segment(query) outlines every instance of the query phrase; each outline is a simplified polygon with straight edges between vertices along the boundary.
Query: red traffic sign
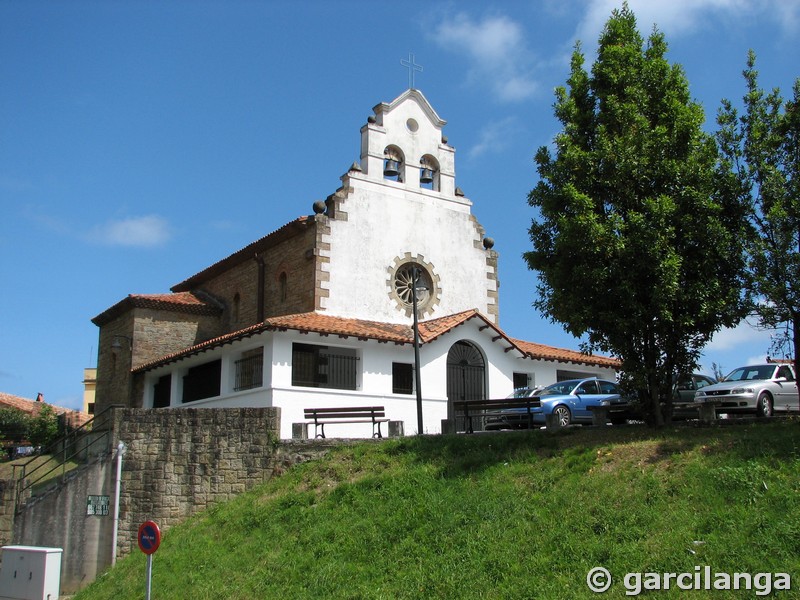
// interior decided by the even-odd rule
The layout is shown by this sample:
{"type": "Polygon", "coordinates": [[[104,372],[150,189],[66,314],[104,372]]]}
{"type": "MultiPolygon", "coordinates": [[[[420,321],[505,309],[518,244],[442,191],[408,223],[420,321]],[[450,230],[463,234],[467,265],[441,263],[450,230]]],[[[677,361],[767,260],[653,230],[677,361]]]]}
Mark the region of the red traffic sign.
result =
{"type": "Polygon", "coordinates": [[[152,521],[145,521],[139,528],[137,537],[140,550],[147,555],[153,554],[159,547],[161,539],[161,533],[157,524],[152,521]]]}

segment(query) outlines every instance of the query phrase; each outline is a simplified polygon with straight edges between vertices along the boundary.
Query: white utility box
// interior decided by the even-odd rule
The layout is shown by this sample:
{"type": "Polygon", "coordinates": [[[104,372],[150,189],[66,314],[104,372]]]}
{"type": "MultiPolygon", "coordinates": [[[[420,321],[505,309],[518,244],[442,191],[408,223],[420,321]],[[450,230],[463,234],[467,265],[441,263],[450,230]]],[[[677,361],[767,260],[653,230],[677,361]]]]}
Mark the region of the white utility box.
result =
{"type": "Polygon", "coordinates": [[[61,558],[63,550],[59,548],[38,547],[30,546],[3,546],[2,551],[2,566],[0,570],[0,600],[58,600],[60,592],[61,558]]]}

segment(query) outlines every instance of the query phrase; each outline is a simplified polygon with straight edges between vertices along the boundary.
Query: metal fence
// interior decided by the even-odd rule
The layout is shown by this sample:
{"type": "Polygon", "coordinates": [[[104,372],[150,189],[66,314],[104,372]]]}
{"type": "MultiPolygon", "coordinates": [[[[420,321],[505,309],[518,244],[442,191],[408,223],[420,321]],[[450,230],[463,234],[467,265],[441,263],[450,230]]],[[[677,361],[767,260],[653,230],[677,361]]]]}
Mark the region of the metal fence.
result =
{"type": "Polygon", "coordinates": [[[17,483],[16,487],[15,512],[19,511],[22,505],[22,499],[49,488],[51,483],[55,485],[62,483],[67,475],[69,462],[86,463],[90,459],[109,451],[113,432],[113,410],[122,406],[109,406],[79,427],[71,430],[48,447],[41,449],[37,455],[24,463],[13,466],[13,476],[17,483]]]}

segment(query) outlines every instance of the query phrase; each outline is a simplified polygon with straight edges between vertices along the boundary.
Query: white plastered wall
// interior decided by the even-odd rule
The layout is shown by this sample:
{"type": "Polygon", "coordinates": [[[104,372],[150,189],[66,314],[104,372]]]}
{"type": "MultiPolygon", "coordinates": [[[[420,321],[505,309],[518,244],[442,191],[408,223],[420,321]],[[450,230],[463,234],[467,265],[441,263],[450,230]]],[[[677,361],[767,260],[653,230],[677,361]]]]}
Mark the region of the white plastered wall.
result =
{"type": "MultiPolygon", "coordinates": [[[[223,381],[221,396],[180,405],[179,396],[173,397],[172,408],[259,407],[276,406],[281,408],[281,438],[292,438],[292,424],[304,422],[303,409],[317,407],[356,406],[380,405],[385,407],[388,418],[403,422],[406,435],[417,434],[416,395],[392,394],[392,362],[414,363],[412,344],[401,345],[354,338],[288,331],[284,332],[268,332],[166,365],[148,373],[146,381],[145,406],[152,406],[152,386],[161,375],[172,372],[176,393],[180,379],[189,367],[218,359],[223,360],[223,373],[232,370],[232,363],[244,351],[260,346],[264,347],[264,387],[234,393],[229,382],[223,381]],[[359,384],[357,390],[340,390],[292,386],[292,344],[296,342],[357,349],[359,358],[359,384]]],[[[581,371],[612,379],[615,373],[609,369],[549,361],[534,360],[524,357],[516,350],[504,351],[510,344],[504,339],[493,340],[497,333],[491,328],[480,330],[483,320],[474,318],[422,347],[420,353],[423,406],[423,425],[425,433],[440,433],[442,419],[447,419],[447,355],[453,344],[460,340],[470,341],[480,350],[486,360],[486,390],[488,398],[504,398],[513,391],[513,372],[532,373],[537,383],[554,383],[558,369],[581,371]]],[[[371,437],[371,425],[356,424],[332,426],[327,433],[336,437],[371,437]]],[[[384,436],[388,433],[385,423],[382,429],[384,436]]]]}
{"type": "Polygon", "coordinates": [[[399,323],[409,323],[408,310],[392,299],[390,279],[393,268],[403,261],[417,260],[430,267],[439,287],[438,302],[423,312],[422,318],[429,319],[474,309],[493,319],[488,307],[496,302],[497,275],[488,264],[479,226],[471,216],[471,201],[455,192],[454,149],[442,141],[442,128],[445,124],[418,90],[409,90],[390,103],[377,105],[375,120],[362,128],[362,172],[352,171],[343,177],[343,193],[337,209],[347,214],[330,221],[330,235],[322,239],[330,245],[330,250],[321,252],[330,259],[322,268],[328,271],[330,279],[322,284],[330,292],[321,302],[322,309],[329,315],[399,323]],[[433,156],[439,163],[439,189],[432,190],[419,186],[419,160],[425,155],[433,156]],[[386,147],[400,148],[405,164],[402,181],[384,179],[383,172],[386,147]]]}

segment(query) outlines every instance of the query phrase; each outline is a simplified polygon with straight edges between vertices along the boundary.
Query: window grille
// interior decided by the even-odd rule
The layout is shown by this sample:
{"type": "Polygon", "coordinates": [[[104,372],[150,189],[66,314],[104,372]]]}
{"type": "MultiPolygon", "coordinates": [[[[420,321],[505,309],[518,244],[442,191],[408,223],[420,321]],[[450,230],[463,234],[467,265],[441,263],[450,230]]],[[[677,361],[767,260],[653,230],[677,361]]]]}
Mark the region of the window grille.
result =
{"type": "Polygon", "coordinates": [[[357,390],[359,358],[354,350],[338,349],[332,350],[325,346],[318,346],[307,344],[293,344],[292,381],[292,386],[314,387],[353,390],[357,390]]]}
{"type": "Polygon", "coordinates": [[[260,353],[245,357],[235,361],[235,374],[234,391],[239,391],[251,389],[263,386],[263,349],[260,353]]]}

